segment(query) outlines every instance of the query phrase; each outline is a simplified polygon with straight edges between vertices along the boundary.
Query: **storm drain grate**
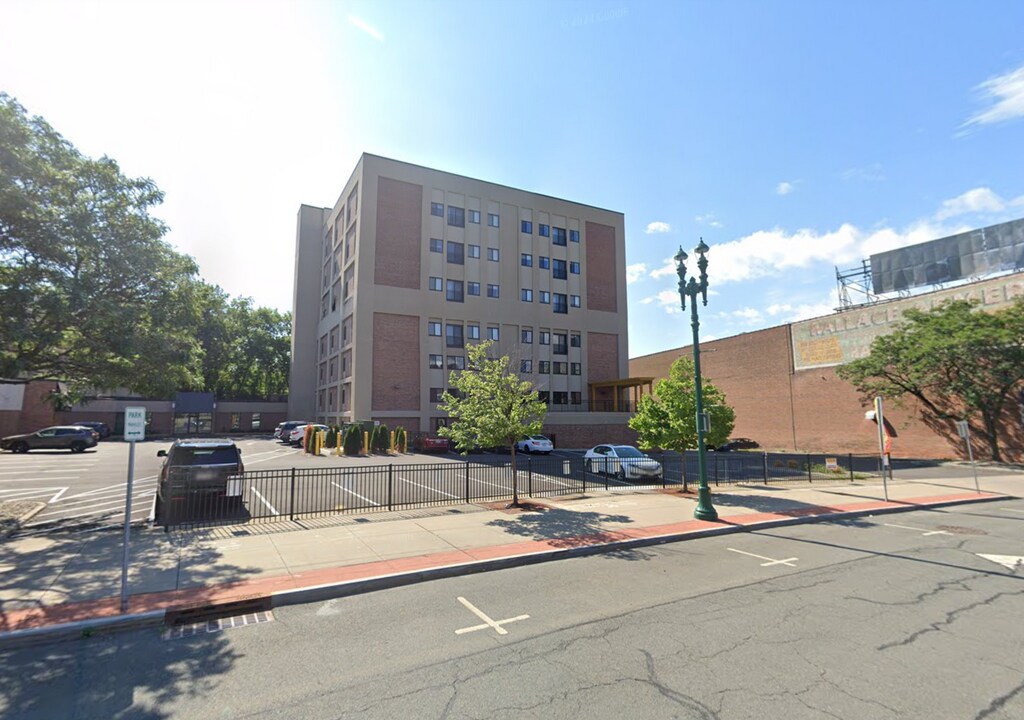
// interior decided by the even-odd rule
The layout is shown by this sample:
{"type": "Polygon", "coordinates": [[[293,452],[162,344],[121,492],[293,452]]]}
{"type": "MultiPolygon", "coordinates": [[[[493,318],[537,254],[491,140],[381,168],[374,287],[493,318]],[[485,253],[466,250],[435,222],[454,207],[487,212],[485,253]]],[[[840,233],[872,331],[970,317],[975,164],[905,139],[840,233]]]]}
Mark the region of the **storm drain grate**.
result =
{"type": "Polygon", "coordinates": [[[167,619],[168,628],[163,633],[163,639],[176,639],[218,632],[228,629],[269,622],[274,619],[268,597],[252,601],[244,601],[216,606],[201,607],[169,613],[167,619]]]}

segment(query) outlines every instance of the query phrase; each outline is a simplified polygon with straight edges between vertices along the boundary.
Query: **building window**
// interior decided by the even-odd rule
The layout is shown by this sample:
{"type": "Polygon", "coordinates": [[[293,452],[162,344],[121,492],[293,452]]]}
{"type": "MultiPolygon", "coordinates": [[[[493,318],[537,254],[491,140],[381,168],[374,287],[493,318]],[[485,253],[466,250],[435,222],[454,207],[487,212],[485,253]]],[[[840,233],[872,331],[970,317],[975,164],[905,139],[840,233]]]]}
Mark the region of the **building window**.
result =
{"type": "Polygon", "coordinates": [[[525,267],[533,267],[533,255],[526,253],[521,253],[521,265],[525,267]]]}
{"type": "Polygon", "coordinates": [[[578,333],[570,333],[570,347],[581,347],[581,335],[578,333]]]}
{"type": "Polygon", "coordinates": [[[480,224],[481,217],[479,211],[470,209],[466,212],[468,212],[468,219],[471,224],[480,224]]]}
{"type": "Polygon", "coordinates": [[[460,324],[446,324],[446,346],[460,348],[464,347],[463,332],[463,326],[460,324]]]}
{"type": "Polygon", "coordinates": [[[441,328],[442,326],[441,322],[435,321],[428,321],[428,336],[441,336],[441,328]]]}
{"type": "Polygon", "coordinates": [[[252,415],[251,424],[251,428],[253,431],[257,431],[261,429],[261,413],[255,411],[252,415]]]}
{"type": "Polygon", "coordinates": [[[444,388],[435,388],[433,386],[430,390],[430,402],[435,402],[433,403],[441,402],[444,391],[444,388]]]}
{"type": "Polygon", "coordinates": [[[569,230],[569,240],[572,242],[580,242],[580,235],[578,230],[569,230]]]}
{"type": "Polygon", "coordinates": [[[443,253],[443,240],[438,238],[430,238],[430,252],[443,253]]]}
{"type": "Polygon", "coordinates": [[[488,213],[488,225],[495,228],[499,227],[499,216],[496,214],[488,213]]]}
{"type": "Polygon", "coordinates": [[[569,262],[569,269],[571,274],[580,274],[580,263],[576,261],[569,262]]]}
{"type": "Polygon", "coordinates": [[[578,406],[581,405],[581,391],[570,391],[571,404],[578,406]]]}
{"type": "Polygon", "coordinates": [[[566,314],[568,310],[567,295],[560,293],[553,293],[553,312],[562,314],[566,314]]]}
{"type": "Polygon", "coordinates": [[[480,296],[480,283],[471,281],[467,283],[467,294],[471,296],[480,296]]]}
{"type": "Polygon", "coordinates": [[[554,344],[552,352],[557,355],[567,355],[568,351],[567,340],[566,334],[562,333],[554,333],[554,344]]]}
{"type": "Polygon", "coordinates": [[[448,206],[447,224],[450,226],[459,227],[465,227],[465,213],[463,208],[448,206]]]}
{"type": "Polygon", "coordinates": [[[495,261],[495,262],[499,261],[500,256],[498,248],[488,248],[488,252],[487,256],[489,261],[495,261]]]}
{"type": "Polygon", "coordinates": [[[434,291],[442,291],[442,278],[438,277],[431,276],[429,279],[429,290],[434,291]]]}
{"type": "Polygon", "coordinates": [[[544,304],[550,304],[550,295],[549,291],[540,290],[539,293],[539,303],[544,304]]]}
{"type": "Polygon", "coordinates": [[[528,289],[524,288],[525,289],[521,289],[521,300],[524,302],[533,302],[533,293],[532,289],[528,289]]]}
{"type": "Polygon", "coordinates": [[[525,234],[532,234],[532,221],[522,220],[521,223],[521,232],[525,234]]]}
{"type": "Polygon", "coordinates": [[[232,413],[230,417],[230,430],[234,432],[240,431],[241,427],[240,418],[240,413],[232,413]]]}
{"type": "Polygon", "coordinates": [[[464,370],[466,364],[465,357],[461,355],[449,355],[447,358],[447,370],[464,370]]]}
{"type": "Polygon", "coordinates": [[[439,354],[430,354],[429,356],[428,367],[431,369],[443,369],[443,356],[439,354]]]}
{"type": "Polygon", "coordinates": [[[490,298],[499,298],[499,286],[495,284],[487,284],[487,296],[490,298]]]}
{"type": "Polygon", "coordinates": [[[525,374],[532,374],[532,360],[528,359],[524,359],[520,361],[520,373],[525,374]]]}
{"type": "Polygon", "coordinates": [[[550,374],[550,361],[541,360],[538,364],[538,374],[550,374]]]}
{"type": "Polygon", "coordinates": [[[471,340],[480,340],[480,326],[477,324],[467,324],[467,337],[471,340]]]}
{"type": "Polygon", "coordinates": [[[447,262],[454,264],[464,264],[464,247],[462,243],[449,241],[447,244],[447,262]]]}
{"type": "Polygon", "coordinates": [[[557,245],[564,246],[567,244],[566,239],[566,230],[563,228],[552,228],[552,244],[557,245]]]}
{"type": "Polygon", "coordinates": [[[441,203],[431,202],[431,216],[444,217],[444,205],[441,203]]]}
{"type": "Polygon", "coordinates": [[[539,269],[549,269],[550,265],[549,257],[543,256],[539,256],[539,269]]]}
{"type": "Polygon", "coordinates": [[[521,331],[521,342],[525,344],[533,344],[533,330],[530,328],[523,328],[521,331]]]}
{"type": "Polygon", "coordinates": [[[464,290],[463,281],[452,280],[448,279],[446,285],[446,300],[453,302],[464,302],[464,290]]]}
{"type": "Polygon", "coordinates": [[[553,374],[560,375],[566,375],[568,371],[568,366],[566,362],[560,361],[555,361],[553,364],[553,374]]]}
{"type": "Polygon", "coordinates": [[[499,328],[496,326],[488,326],[487,330],[488,340],[495,341],[499,341],[499,328]]]}
{"type": "Polygon", "coordinates": [[[546,391],[538,391],[537,396],[538,400],[547,404],[549,400],[549,393],[546,391]]]}
{"type": "Polygon", "coordinates": [[[550,345],[550,333],[547,331],[540,331],[539,336],[539,345],[550,345]]]}
{"type": "Polygon", "coordinates": [[[581,375],[581,363],[570,363],[571,374],[577,376],[581,375]]]}
{"type": "Polygon", "coordinates": [[[570,295],[570,303],[571,307],[576,308],[581,308],[581,297],[578,295],[570,295]]]}
{"type": "Polygon", "coordinates": [[[468,246],[468,257],[477,259],[480,258],[480,245],[470,244],[468,246]]]}
{"type": "Polygon", "coordinates": [[[545,224],[539,224],[539,235],[543,237],[549,237],[550,233],[550,229],[549,225],[545,224]]]}
{"type": "Polygon", "coordinates": [[[552,276],[556,279],[567,279],[566,264],[566,260],[553,259],[552,270],[552,276]]]}
{"type": "Polygon", "coordinates": [[[564,391],[556,391],[552,393],[552,404],[557,405],[568,405],[568,393],[564,391]]]}

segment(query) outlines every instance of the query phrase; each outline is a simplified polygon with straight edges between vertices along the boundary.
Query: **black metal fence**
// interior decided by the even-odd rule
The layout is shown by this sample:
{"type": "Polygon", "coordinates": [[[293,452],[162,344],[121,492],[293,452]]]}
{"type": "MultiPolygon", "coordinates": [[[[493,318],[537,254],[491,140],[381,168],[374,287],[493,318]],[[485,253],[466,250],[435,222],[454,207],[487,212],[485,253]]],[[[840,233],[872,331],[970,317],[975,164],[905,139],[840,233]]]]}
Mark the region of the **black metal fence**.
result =
{"type": "MultiPolygon", "coordinates": [[[[251,470],[215,481],[183,468],[158,490],[156,522],[165,526],[245,523],[255,521],[291,520],[342,513],[363,513],[510,499],[513,495],[513,483],[520,498],[584,494],[588,491],[671,486],[695,487],[698,476],[697,453],[651,453],[649,459],[621,459],[516,455],[515,473],[509,456],[488,455],[468,461],[421,464],[396,463],[356,466],[332,466],[310,469],[251,470]]],[[[706,453],[708,482],[713,485],[797,481],[816,482],[854,479],[878,475],[877,458],[848,455],[842,456],[754,453],[711,453],[706,453]]]]}

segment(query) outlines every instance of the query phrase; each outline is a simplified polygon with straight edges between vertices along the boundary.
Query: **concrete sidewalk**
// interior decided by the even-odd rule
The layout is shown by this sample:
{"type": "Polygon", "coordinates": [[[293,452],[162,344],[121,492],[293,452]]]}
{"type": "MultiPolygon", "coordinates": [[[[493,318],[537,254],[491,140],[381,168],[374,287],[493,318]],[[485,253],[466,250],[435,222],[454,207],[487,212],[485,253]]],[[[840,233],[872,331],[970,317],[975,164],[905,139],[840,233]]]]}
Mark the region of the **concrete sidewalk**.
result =
{"type": "Polygon", "coordinates": [[[166,533],[159,529],[133,530],[128,613],[119,612],[122,536],[118,531],[12,538],[0,545],[0,645],[83,633],[107,627],[162,623],[167,613],[234,603],[259,603],[263,608],[324,599],[426,580],[618,549],[836,517],[907,510],[1024,495],[1024,474],[1002,473],[982,476],[982,494],[975,494],[973,479],[900,481],[890,484],[887,503],[880,484],[732,486],[714,493],[719,522],[694,521],[695,496],[673,490],[601,491],[565,498],[523,498],[538,506],[535,511],[506,511],[503,504],[466,505],[360,516],[334,516],[296,521],[166,533]]]}

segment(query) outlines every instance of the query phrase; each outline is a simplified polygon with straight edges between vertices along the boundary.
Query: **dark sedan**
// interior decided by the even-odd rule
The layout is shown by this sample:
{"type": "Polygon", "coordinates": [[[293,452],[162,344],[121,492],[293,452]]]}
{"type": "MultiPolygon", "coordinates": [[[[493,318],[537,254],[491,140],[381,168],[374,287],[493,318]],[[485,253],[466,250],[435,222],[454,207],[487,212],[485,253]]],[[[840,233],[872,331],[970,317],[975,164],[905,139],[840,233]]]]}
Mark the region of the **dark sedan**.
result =
{"type": "Polygon", "coordinates": [[[9,436],[0,440],[0,449],[12,451],[18,453],[25,453],[35,449],[66,449],[76,453],[84,452],[88,448],[94,447],[98,443],[99,433],[89,428],[78,426],[55,426],[42,429],[33,433],[9,436]]]}

